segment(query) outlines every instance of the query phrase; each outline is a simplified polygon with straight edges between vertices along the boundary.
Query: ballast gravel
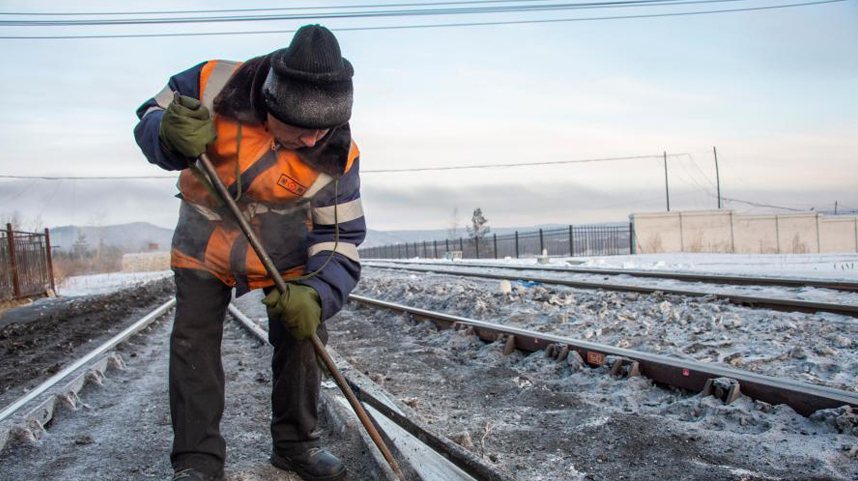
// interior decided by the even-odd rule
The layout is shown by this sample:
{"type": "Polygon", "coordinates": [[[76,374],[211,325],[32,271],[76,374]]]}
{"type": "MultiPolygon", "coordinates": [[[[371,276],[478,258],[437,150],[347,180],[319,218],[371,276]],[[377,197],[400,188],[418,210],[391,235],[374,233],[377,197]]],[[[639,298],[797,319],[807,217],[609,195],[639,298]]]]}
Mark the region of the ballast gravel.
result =
{"type": "Polygon", "coordinates": [[[746,308],[708,297],[690,297],[658,293],[646,294],[580,289],[558,286],[513,282],[506,289],[500,288],[503,281],[367,268],[355,293],[385,300],[462,316],[624,348],[728,366],[770,376],[787,378],[858,393],[858,319],[834,314],[814,314],[746,308]]]}

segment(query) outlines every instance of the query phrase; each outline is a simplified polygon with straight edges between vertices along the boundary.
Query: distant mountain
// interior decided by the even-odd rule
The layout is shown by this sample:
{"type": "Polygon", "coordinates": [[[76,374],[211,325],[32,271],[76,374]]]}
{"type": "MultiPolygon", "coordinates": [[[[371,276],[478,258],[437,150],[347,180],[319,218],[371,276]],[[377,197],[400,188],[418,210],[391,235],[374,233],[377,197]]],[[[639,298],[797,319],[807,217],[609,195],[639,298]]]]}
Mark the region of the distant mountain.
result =
{"type": "Polygon", "coordinates": [[[139,222],[126,224],[106,226],[63,226],[50,229],[52,247],[65,251],[69,251],[81,233],[85,236],[87,244],[93,248],[100,244],[118,248],[125,252],[140,252],[150,250],[150,244],[157,244],[157,251],[169,251],[173,233],[171,229],[162,228],[149,223],[139,222]]]}

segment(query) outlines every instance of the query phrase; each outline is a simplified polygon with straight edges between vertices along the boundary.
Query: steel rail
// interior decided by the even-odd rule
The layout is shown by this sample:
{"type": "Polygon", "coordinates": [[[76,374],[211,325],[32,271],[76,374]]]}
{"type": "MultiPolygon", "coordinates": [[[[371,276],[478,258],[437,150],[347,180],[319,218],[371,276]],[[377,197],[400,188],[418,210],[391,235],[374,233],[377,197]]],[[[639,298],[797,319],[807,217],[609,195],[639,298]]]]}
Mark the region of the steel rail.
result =
{"type": "MultiPolygon", "coordinates": [[[[633,277],[655,278],[677,280],[687,282],[698,282],[731,285],[755,285],[797,287],[810,287],[837,290],[851,292],[858,292],[858,282],[836,279],[822,279],[791,277],[753,276],[673,271],[661,271],[634,269],[602,268],[590,268],[570,266],[554,267],[548,267],[517,265],[500,265],[485,263],[464,262],[450,265],[450,267],[468,267],[501,269],[521,271],[531,270],[536,271],[601,275],[627,275],[633,277]]],[[[447,265],[430,262],[375,259],[364,259],[364,263],[373,262],[383,262],[387,263],[441,266],[447,265]]]]}
{"type": "Polygon", "coordinates": [[[175,297],[160,306],[139,320],[96,348],[66,367],[8,406],[0,412],[0,423],[8,418],[21,408],[71,374],[97,357],[116,347],[120,343],[126,340],[148,326],[174,306],[176,302],[175,297]]]}
{"type": "Polygon", "coordinates": [[[752,398],[771,404],[787,404],[800,414],[807,416],[820,409],[835,408],[844,405],[858,407],[858,394],[818,385],[767,376],[710,364],[636,351],[555,335],[538,332],[457,316],[351,294],[349,300],[371,306],[398,311],[429,319],[444,327],[450,327],[456,324],[471,327],[481,339],[492,342],[503,336],[511,336],[517,349],[533,352],[553,346],[577,351],[585,362],[593,367],[604,364],[606,356],[620,356],[639,363],[640,373],[657,383],[684,389],[694,392],[701,392],[709,379],[724,377],[737,380],[740,384],[742,393],[752,398]]]}
{"type": "Polygon", "coordinates": [[[816,312],[827,312],[854,317],[858,317],[858,305],[778,298],[771,298],[724,293],[705,292],[624,284],[617,284],[542,277],[495,274],[490,273],[402,266],[386,266],[363,263],[368,267],[384,269],[403,270],[469,277],[505,280],[521,280],[552,285],[560,285],[568,287],[590,289],[598,289],[649,294],[657,292],[692,297],[704,297],[709,296],[735,304],[783,311],[816,312]]]}

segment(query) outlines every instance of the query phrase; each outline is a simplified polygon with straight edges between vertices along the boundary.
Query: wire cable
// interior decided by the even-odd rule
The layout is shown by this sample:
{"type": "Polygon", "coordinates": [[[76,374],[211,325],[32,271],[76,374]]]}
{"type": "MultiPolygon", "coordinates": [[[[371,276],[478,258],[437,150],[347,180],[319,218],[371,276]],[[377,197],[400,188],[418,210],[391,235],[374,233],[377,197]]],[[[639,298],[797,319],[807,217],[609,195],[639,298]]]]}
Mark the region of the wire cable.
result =
{"type": "MultiPolygon", "coordinates": [[[[102,16],[125,15],[162,15],[185,14],[229,13],[277,11],[324,10],[367,8],[388,8],[411,7],[446,6],[484,4],[546,2],[551,0],[476,0],[472,1],[458,1],[424,2],[389,4],[368,4],[324,6],[283,7],[218,9],[187,10],[155,11],[71,12],[0,12],[0,15],[25,16],[102,16]]],[[[646,3],[663,2],[669,0],[633,0],[639,3],[646,3]]]]}
{"type": "Polygon", "coordinates": [[[614,0],[599,2],[503,6],[446,8],[440,9],[380,10],[369,10],[353,12],[248,15],[159,18],[139,18],[68,20],[0,20],[0,26],[21,27],[47,27],[131,25],[184,24],[266,21],[299,20],[303,21],[314,20],[432,16],[439,16],[505,13],[524,13],[587,9],[668,6],[681,5],[753,1],[751,0],[614,0]]]}
{"type": "MultiPolygon", "coordinates": [[[[460,166],[419,167],[415,168],[391,169],[363,170],[362,174],[409,172],[443,171],[473,169],[519,167],[553,165],[601,162],[660,158],[664,155],[641,155],[637,156],[616,157],[537,162],[528,163],[486,164],[476,164],[460,166]]],[[[177,176],[154,175],[136,176],[39,176],[11,175],[1,174],[0,179],[13,179],[20,180],[25,179],[48,180],[54,181],[59,180],[128,180],[151,179],[168,179],[175,180],[177,176]]],[[[668,158],[687,154],[681,154],[668,154],[668,158]]]]}
{"type": "MultiPolygon", "coordinates": [[[[686,12],[595,17],[590,17],[504,21],[453,23],[413,25],[402,25],[330,28],[332,31],[341,32],[372,31],[470,27],[557,23],[656,18],[661,18],[758,11],[802,7],[845,2],[851,0],[820,0],[808,2],[767,6],[686,12]]],[[[43,36],[0,36],[0,40],[59,40],[92,39],[147,38],[221,36],[248,35],[284,34],[295,33],[297,29],[278,30],[215,32],[198,32],[130,34],[65,35],[43,36]]]]}

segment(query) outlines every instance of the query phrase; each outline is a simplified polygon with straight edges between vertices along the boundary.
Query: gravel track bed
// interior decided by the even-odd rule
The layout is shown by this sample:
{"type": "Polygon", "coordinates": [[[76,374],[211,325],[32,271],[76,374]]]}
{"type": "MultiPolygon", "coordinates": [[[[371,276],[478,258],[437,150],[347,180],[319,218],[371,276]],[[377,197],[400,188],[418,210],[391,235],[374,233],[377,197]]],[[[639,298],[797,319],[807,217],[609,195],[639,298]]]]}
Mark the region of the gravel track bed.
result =
{"type": "Polygon", "coordinates": [[[144,316],[174,295],[173,280],[169,278],[150,282],[108,294],[84,297],[40,299],[30,305],[7,310],[0,317],[0,406],[5,406],[66,366],[144,316]]]}
{"type": "MultiPolygon", "coordinates": [[[[87,386],[80,395],[88,407],[74,412],[60,410],[41,439],[34,442],[18,442],[6,448],[0,456],[0,481],[15,481],[26,479],[53,481],[171,479],[172,473],[169,458],[172,439],[167,387],[167,374],[169,333],[173,321],[160,321],[144,335],[135,336],[118,349],[129,367],[124,371],[108,370],[103,386],[87,386]]],[[[271,446],[269,429],[270,415],[270,365],[271,347],[252,337],[229,319],[225,327],[222,352],[226,381],[226,409],[221,428],[227,443],[227,461],[226,472],[228,481],[301,481],[296,475],[271,467],[268,462],[271,446]]],[[[323,442],[348,465],[350,480],[364,481],[371,479],[372,463],[351,433],[334,433],[323,413],[321,426],[323,442]]]]}
{"type": "MultiPolygon", "coordinates": [[[[706,293],[731,294],[749,296],[858,305],[858,293],[811,287],[797,287],[750,285],[731,285],[653,278],[636,277],[627,275],[595,274],[560,272],[553,272],[548,269],[516,270],[498,268],[474,267],[461,264],[439,263],[436,269],[455,270],[470,273],[484,272],[499,275],[536,277],[617,285],[631,285],[657,288],[682,290],[706,293]]],[[[412,267],[419,269],[430,269],[435,266],[416,264],[412,267]]],[[[402,264],[386,264],[375,262],[380,265],[387,265],[395,267],[406,267],[402,264]]]]}
{"type": "Polygon", "coordinates": [[[500,292],[501,281],[367,268],[355,293],[427,309],[620,347],[704,362],[712,362],[761,374],[808,382],[858,393],[858,319],[839,315],[795,313],[746,308],[708,297],[694,298],[673,295],[628,293],[544,285],[530,285],[513,282],[509,293],[500,292]]]}
{"type": "MultiPolygon", "coordinates": [[[[387,310],[353,304],[329,321],[330,343],[352,364],[381,384],[400,401],[414,408],[422,420],[521,481],[575,480],[745,480],[853,480],[858,474],[858,413],[845,408],[821,411],[808,420],[787,407],[755,402],[744,396],[727,407],[712,397],[704,398],[658,387],[644,377],[625,380],[610,377],[606,367],[594,369],[585,366],[579,357],[570,355],[564,363],[547,359],[543,353],[502,355],[503,342],[487,344],[463,331],[439,330],[433,324],[387,310]]],[[[374,281],[370,278],[361,282],[363,292],[374,281]]],[[[403,284],[403,279],[391,279],[391,285],[403,284]]]]}

